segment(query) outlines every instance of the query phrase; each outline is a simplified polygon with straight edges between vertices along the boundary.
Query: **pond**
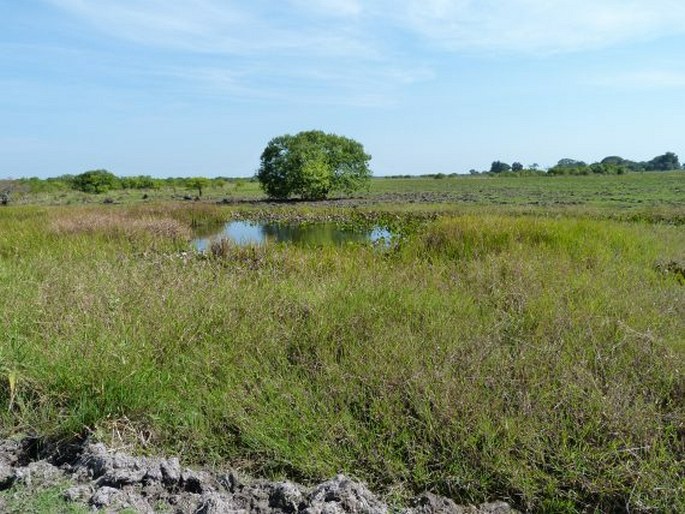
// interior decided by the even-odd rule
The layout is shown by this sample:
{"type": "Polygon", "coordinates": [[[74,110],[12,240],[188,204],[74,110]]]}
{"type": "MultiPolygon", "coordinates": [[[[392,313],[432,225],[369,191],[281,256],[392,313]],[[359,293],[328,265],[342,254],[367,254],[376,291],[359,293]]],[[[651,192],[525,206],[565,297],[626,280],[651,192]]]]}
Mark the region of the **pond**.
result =
{"type": "Polygon", "coordinates": [[[376,244],[385,245],[389,244],[392,234],[386,229],[379,227],[366,230],[358,228],[346,228],[334,223],[282,223],[247,221],[231,221],[218,229],[201,233],[196,233],[196,237],[192,242],[193,247],[199,251],[204,251],[210,246],[212,242],[223,238],[241,246],[265,244],[269,242],[280,243],[290,243],[307,246],[341,245],[351,242],[376,244]]]}

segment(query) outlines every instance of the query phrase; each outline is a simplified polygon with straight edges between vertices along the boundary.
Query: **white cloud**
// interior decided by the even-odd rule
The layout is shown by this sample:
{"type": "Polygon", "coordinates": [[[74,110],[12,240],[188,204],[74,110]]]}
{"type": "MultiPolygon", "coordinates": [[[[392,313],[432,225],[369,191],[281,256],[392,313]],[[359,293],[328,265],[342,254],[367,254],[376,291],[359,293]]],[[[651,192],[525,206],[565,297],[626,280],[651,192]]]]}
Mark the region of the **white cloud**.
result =
{"type": "Polygon", "coordinates": [[[675,70],[653,69],[645,69],[622,72],[595,78],[589,81],[590,85],[613,87],[613,88],[644,89],[669,89],[676,88],[681,89],[685,88],[685,71],[675,70]]]}
{"type": "Polygon", "coordinates": [[[97,2],[82,0],[46,0],[109,36],[161,49],[201,54],[202,58],[193,63],[169,68],[160,63],[146,73],[174,78],[186,89],[194,86],[201,94],[267,99],[279,99],[296,91],[309,102],[375,105],[387,105],[395,101],[390,97],[400,86],[431,78],[430,70],[400,57],[382,54],[384,45],[361,27],[362,2],[355,0],[288,0],[283,2],[255,1],[251,3],[227,0],[101,0],[97,2]]]}
{"type": "MultiPolygon", "coordinates": [[[[236,1],[202,0],[101,0],[97,2],[85,0],[46,0],[59,8],[74,15],[107,34],[127,40],[158,47],[197,52],[240,55],[271,52],[288,53],[306,52],[313,55],[347,55],[358,54],[368,47],[358,35],[352,37],[348,28],[342,24],[332,25],[300,22],[305,7],[293,8],[299,1],[271,4],[264,2],[245,3],[236,1]]],[[[359,12],[359,4],[338,0],[316,0],[308,9],[310,16],[349,15],[359,12]]]]}
{"type": "MultiPolygon", "coordinates": [[[[170,73],[185,83],[195,81],[199,88],[236,95],[269,98],[296,90],[312,100],[337,98],[343,103],[366,103],[387,104],[412,83],[436,79],[438,75],[429,65],[435,55],[468,52],[502,53],[516,55],[548,55],[557,53],[587,51],[613,45],[685,33],[685,3],[681,0],[286,0],[279,2],[268,0],[239,1],[235,0],[44,0],[108,36],[174,52],[178,51],[217,58],[230,57],[223,69],[214,62],[197,62],[175,70],[151,69],[150,73],[170,73]]],[[[634,83],[680,84],[678,75],[652,75],[627,77],[634,83]]]]}
{"type": "Polygon", "coordinates": [[[147,44],[205,52],[235,53],[296,50],[310,53],[344,55],[363,54],[364,49],[374,53],[374,29],[394,27],[432,42],[438,47],[447,50],[479,50],[518,53],[550,53],[579,51],[664,35],[685,33],[685,2],[677,0],[288,0],[283,2],[216,0],[46,0],[94,25],[112,35],[147,44]]]}
{"type": "Polygon", "coordinates": [[[408,0],[395,16],[396,22],[448,50],[462,49],[546,54],[587,50],[625,42],[685,32],[685,3],[679,0],[408,0]]]}

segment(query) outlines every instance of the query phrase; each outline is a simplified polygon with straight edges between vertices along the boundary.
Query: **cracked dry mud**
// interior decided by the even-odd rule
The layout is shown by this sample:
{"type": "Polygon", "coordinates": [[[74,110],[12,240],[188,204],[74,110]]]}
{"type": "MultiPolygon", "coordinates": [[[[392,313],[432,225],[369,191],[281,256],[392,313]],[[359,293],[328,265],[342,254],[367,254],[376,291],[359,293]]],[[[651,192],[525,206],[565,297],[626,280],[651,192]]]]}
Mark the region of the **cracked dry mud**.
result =
{"type": "MultiPolygon", "coordinates": [[[[306,487],[289,481],[275,482],[240,477],[232,470],[221,473],[183,468],[178,458],[136,457],[108,449],[105,445],[89,442],[50,452],[37,452],[35,440],[0,440],[0,491],[21,488],[30,494],[51,487],[59,487],[65,500],[88,510],[106,512],[134,512],[147,513],[160,512],[216,514],[230,513],[237,514],[386,514],[390,512],[409,514],[505,514],[517,512],[504,502],[487,503],[477,506],[459,506],[449,499],[426,493],[414,498],[405,509],[391,508],[359,482],[341,475],[312,487],[306,487]]],[[[4,500],[0,496],[0,512],[6,511],[4,500]]]]}

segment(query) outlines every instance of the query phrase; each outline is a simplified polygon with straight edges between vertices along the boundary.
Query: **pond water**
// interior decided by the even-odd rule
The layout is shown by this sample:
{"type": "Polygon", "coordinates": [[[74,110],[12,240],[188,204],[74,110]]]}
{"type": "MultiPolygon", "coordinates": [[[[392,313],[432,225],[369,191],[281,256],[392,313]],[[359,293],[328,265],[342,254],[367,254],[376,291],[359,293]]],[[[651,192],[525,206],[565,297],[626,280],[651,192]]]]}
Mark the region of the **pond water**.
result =
{"type": "Polygon", "coordinates": [[[240,221],[231,221],[216,230],[196,234],[196,238],[192,241],[192,245],[199,251],[205,251],[213,241],[223,238],[243,246],[268,243],[266,242],[291,243],[306,246],[341,245],[350,242],[388,244],[391,238],[391,232],[379,226],[369,230],[344,228],[334,223],[295,223],[287,224],[268,222],[240,221]]]}

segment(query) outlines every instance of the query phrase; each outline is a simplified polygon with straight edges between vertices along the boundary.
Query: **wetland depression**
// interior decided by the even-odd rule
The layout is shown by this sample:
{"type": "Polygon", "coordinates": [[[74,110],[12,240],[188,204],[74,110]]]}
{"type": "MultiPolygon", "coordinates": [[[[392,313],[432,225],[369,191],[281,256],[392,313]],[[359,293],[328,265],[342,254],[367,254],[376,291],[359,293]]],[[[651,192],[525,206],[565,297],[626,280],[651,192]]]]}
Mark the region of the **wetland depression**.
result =
{"type": "Polygon", "coordinates": [[[229,222],[218,228],[196,232],[192,245],[197,251],[204,251],[215,241],[226,239],[239,246],[260,245],[270,243],[290,243],[303,246],[317,246],[340,245],[351,243],[387,244],[392,236],[391,232],[381,227],[364,228],[356,227],[344,227],[332,222],[300,223],[284,223],[249,221],[234,221],[229,222]]]}
{"type": "MultiPolygon", "coordinates": [[[[678,273],[685,248],[682,204],[648,186],[633,198],[644,199],[644,207],[532,205],[541,192],[570,182],[594,198],[618,197],[627,179],[656,180],[645,174],[622,177],[488,178],[454,179],[454,183],[488,189],[511,183],[512,191],[484,189],[482,205],[386,203],[379,205],[248,202],[228,206],[214,203],[166,201],[101,204],[102,196],[86,197],[92,205],[10,205],[0,208],[0,327],[5,338],[0,348],[0,481],[0,511],[47,511],[10,502],[26,499],[22,467],[45,471],[29,460],[60,440],[69,445],[59,455],[79,457],[70,444],[92,434],[116,446],[146,441],[148,455],[179,455],[187,465],[212,463],[225,469],[235,463],[252,476],[319,483],[343,470],[367,483],[371,489],[401,499],[429,490],[463,504],[501,498],[528,512],[684,512],[683,471],[685,292],[678,273]],[[206,257],[189,251],[191,240],[219,235],[228,221],[331,223],[334,228],[369,233],[374,226],[388,227],[393,236],[388,252],[379,242],[302,248],[294,243],[244,247],[210,243],[206,257]],[[5,447],[7,473],[3,473],[3,441],[28,434],[30,446],[5,447]],[[493,205],[506,195],[522,199],[517,205],[493,205]]],[[[187,484],[161,477],[159,494],[185,494],[187,484]]],[[[86,503],[96,493],[85,478],[86,503]]],[[[423,181],[406,182],[423,196],[423,181]]],[[[108,478],[96,479],[115,495],[108,478]]],[[[157,486],[143,478],[146,494],[157,486]]]]}

